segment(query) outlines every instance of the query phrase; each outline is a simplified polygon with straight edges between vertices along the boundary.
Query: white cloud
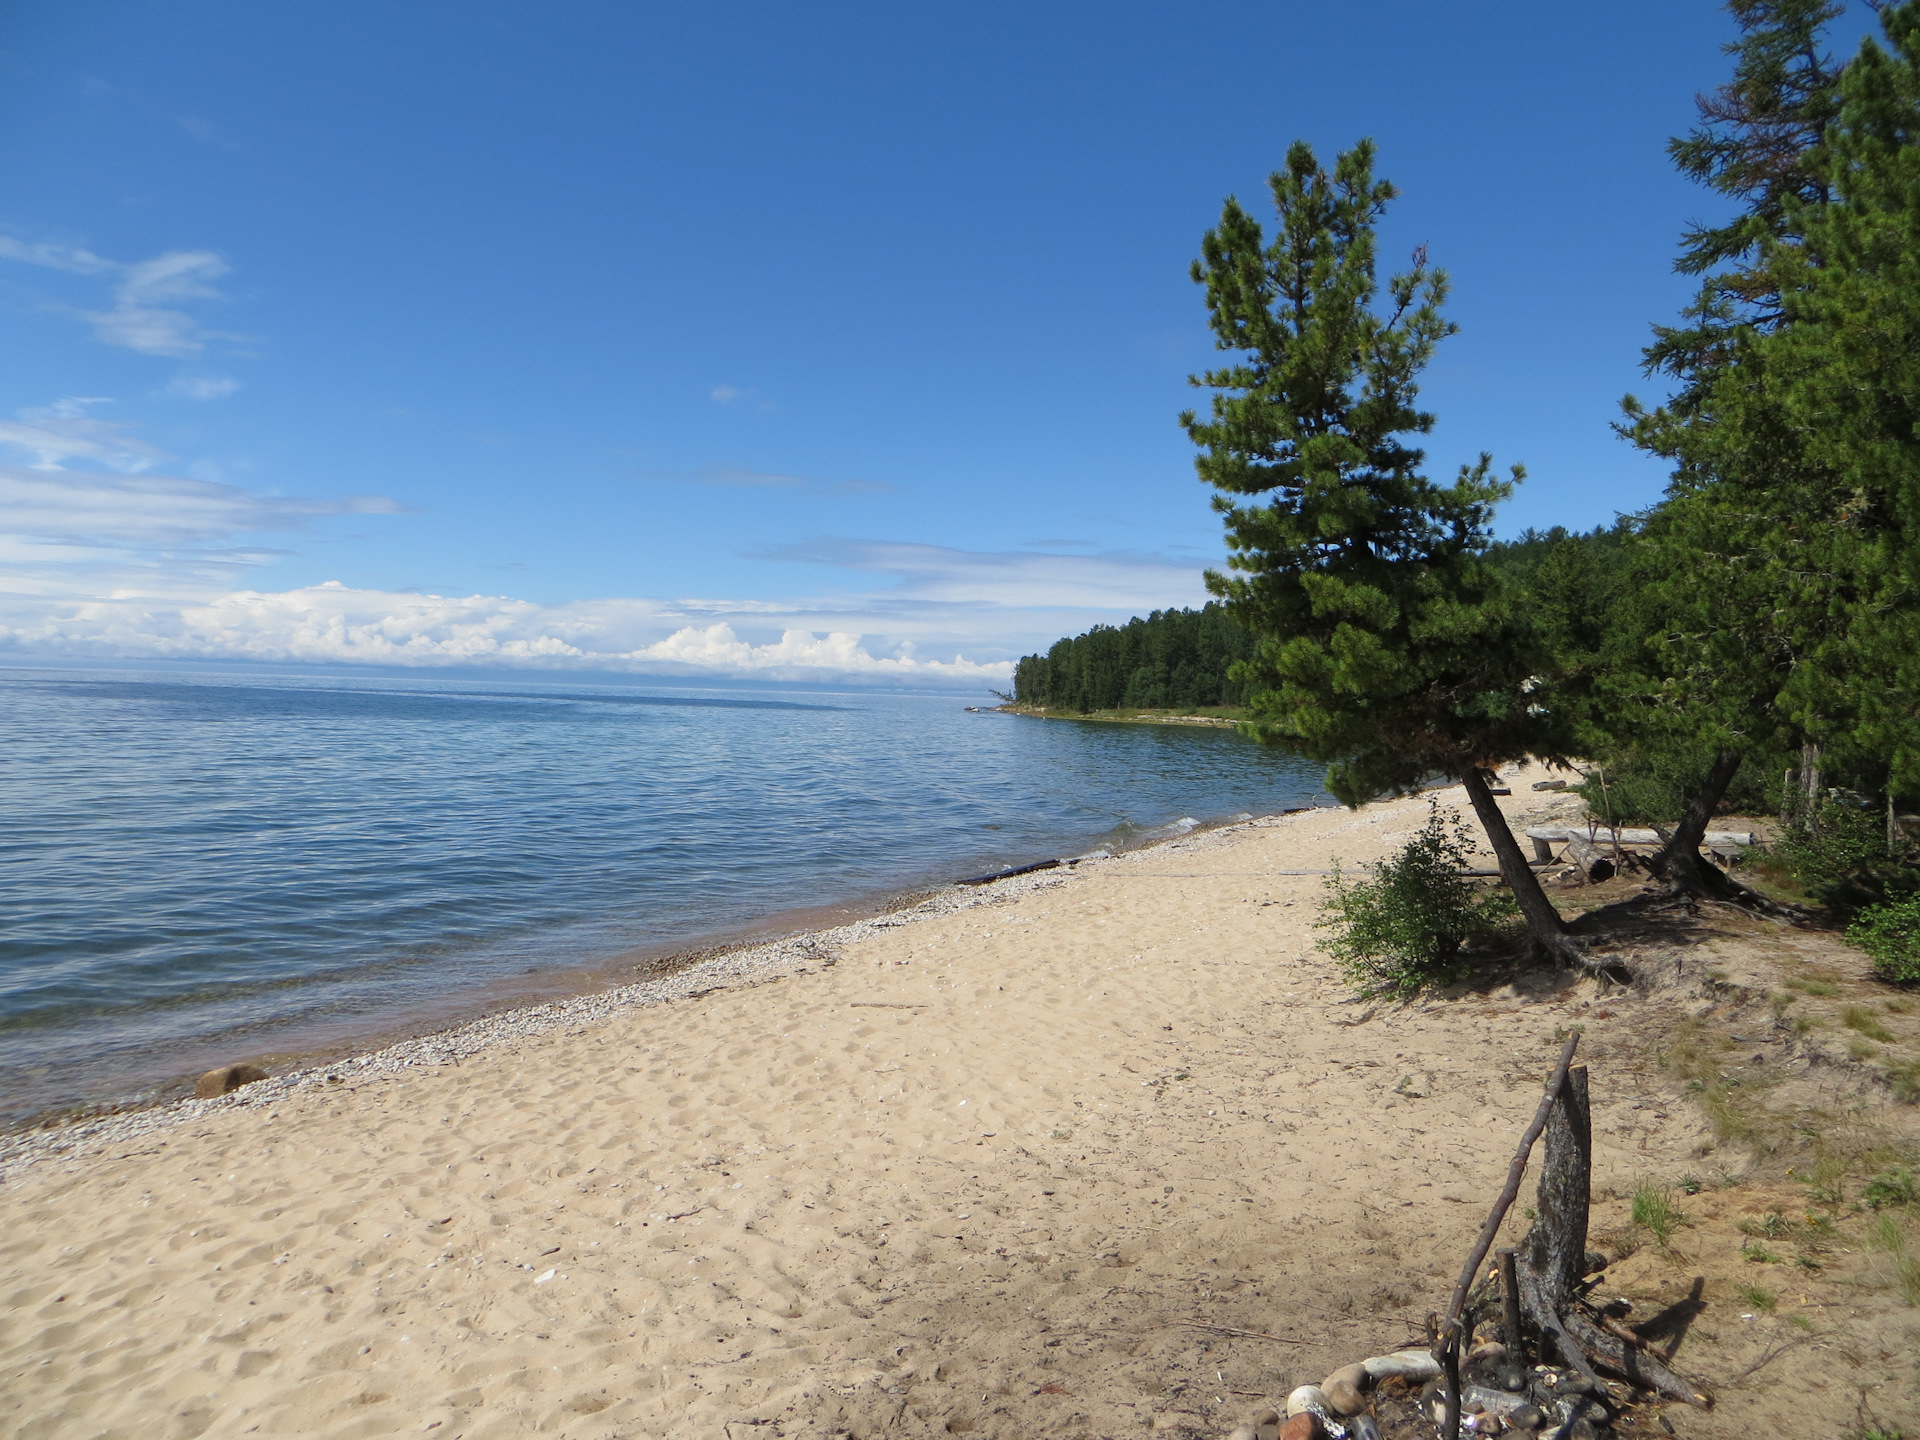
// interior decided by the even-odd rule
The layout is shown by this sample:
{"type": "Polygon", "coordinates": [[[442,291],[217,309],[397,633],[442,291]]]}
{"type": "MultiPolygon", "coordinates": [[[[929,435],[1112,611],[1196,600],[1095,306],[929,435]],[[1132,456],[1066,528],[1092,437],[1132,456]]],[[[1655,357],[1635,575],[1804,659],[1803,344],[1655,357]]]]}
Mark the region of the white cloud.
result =
{"type": "Polygon", "coordinates": [[[115,262],[93,254],[85,249],[45,243],[29,244],[8,236],[0,235],[0,257],[72,273],[93,274],[117,272],[124,268],[115,262]]]}
{"type": "Polygon", "coordinates": [[[116,262],[81,248],[44,243],[32,244],[0,235],[0,257],[74,274],[118,276],[111,308],[77,312],[94,326],[96,338],[110,344],[157,356],[184,357],[201,353],[209,336],[185,310],[170,308],[183,301],[224,299],[212,282],[228,272],[228,263],[214,252],[175,250],[138,262],[116,262]]]}
{"type": "Polygon", "coordinates": [[[823,682],[858,681],[985,688],[1010,679],[1011,662],[921,659],[910,641],[878,654],[855,632],[816,633],[791,628],[764,644],[742,639],[728,623],[678,627],[656,642],[628,647],[622,633],[671,623],[673,608],[644,600],[608,600],[547,607],[509,597],[480,595],[456,597],[356,589],[331,582],[284,592],[240,590],[182,602],[136,592],[86,597],[0,595],[0,649],[74,656],[155,657],[436,667],[449,665],[579,669],[693,677],[721,676],[823,682]]]}
{"type": "MultiPolygon", "coordinates": [[[[92,416],[98,397],[75,397],[0,423],[0,442],[30,463],[0,466],[0,649],[22,656],[173,658],[382,665],[568,668],[679,676],[984,688],[1008,683],[1012,656],[1099,621],[1202,598],[1197,568],[1157,556],[971,552],[919,544],[827,538],[769,553],[768,558],[886,576],[891,585],[785,600],[604,598],[545,605],[508,596],[424,594],[329,584],[276,591],[248,586],[245,572],[286,552],[261,547],[257,536],[301,530],[328,516],[400,513],[403,507],[385,496],[276,497],[212,479],[150,473],[166,457],[119,425],[92,416]]],[[[793,488],[818,484],[800,478],[730,471],[712,483],[793,488]]]]}
{"type": "Polygon", "coordinates": [[[165,388],[162,393],[170,397],[200,401],[209,401],[227,398],[242,388],[238,380],[228,376],[199,374],[195,375],[184,374],[175,377],[165,388]]]}
{"type": "Polygon", "coordinates": [[[708,673],[792,679],[825,673],[841,678],[884,679],[921,683],[1003,684],[1011,678],[1011,661],[974,662],[957,653],[952,661],[919,660],[912,641],[900,642],[894,655],[873,656],[863,645],[860,632],[836,631],[821,635],[795,628],[783,631],[779,641],[756,646],[739,639],[730,625],[722,622],[701,628],[683,627],[665,639],[621,658],[685,666],[708,673]]]}
{"type": "Polygon", "coordinates": [[[298,530],[318,517],[347,514],[396,514],[404,508],[387,497],[359,496],[319,499],[259,495],[234,486],[184,478],[0,466],[0,534],[73,546],[135,547],[161,549],[208,545],[239,533],[298,530]]]}
{"type": "Polygon", "coordinates": [[[46,407],[17,411],[18,421],[0,421],[0,445],[30,453],[34,469],[59,470],[65,461],[86,460],[123,472],[140,471],[164,456],[151,445],[127,435],[125,425],[90,417],[86,407],[110,402],[103,397],[71,397],[46,407]]]}
{"type": "Polygon", "coordinates": [[[723,405],[729,405],[750,395],[751,391],[724,384],[713,386],[709,393],[710,399],[714,402],[723,405]]]}

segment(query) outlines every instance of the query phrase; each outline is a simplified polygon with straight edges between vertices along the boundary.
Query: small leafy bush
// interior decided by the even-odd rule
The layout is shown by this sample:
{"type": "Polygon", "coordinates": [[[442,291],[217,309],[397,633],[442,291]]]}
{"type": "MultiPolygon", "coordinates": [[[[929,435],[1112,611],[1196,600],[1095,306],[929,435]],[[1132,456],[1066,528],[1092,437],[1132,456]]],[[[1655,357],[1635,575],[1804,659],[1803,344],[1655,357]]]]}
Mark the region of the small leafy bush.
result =
{"type": "Polygon", "coordinates": [[[1821,803],[1811,829],[1794,828],[1766,848],[1764,858],[1786,871],[1808,895],[1844,916],[1886,903],[1915,898],[1920,889],[1920,870],[1916,870],[1909,846],[1903,843],[1898,854],[1889,855],[1884,817],[1873,807],[1834,799],[1821,803]]]}
{"type": "Polygon", "coordinates": [[[1404,993],[1459,977],[1470,967],[1464,953],[1469,945],[1490,939],[1518,913],[1515,902],[1506,890],[1481,888],[1461,875],[1473,851],[1473,833],[1457,815],[1449,825],[1437,802],[1430,800],[1428,821],[1397,855],[1376,864],[1366,880],[1350,881],[1336,869],[1325,885],[1326,898],[1316,928],[1331,932],[1319,945],[1336,961],[1345,976],[1367,993],[1404,993]]]}
{"type": "Polygon", "coordinates": [[[1880,978],[1897,983],[1911,984],[1920,983],[1920,896],[1903,901],[1873,906],[1861,912],[1847,931],[1847,939],[1866,951],[1872,959],[1874,971],[1880,978]]]}

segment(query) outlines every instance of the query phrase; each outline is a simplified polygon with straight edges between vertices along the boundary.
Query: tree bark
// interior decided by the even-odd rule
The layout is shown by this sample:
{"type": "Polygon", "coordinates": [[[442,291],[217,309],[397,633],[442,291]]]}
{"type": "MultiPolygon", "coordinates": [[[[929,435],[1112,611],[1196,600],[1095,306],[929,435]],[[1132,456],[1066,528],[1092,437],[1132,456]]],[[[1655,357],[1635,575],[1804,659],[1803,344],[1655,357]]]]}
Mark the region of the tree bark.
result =
{"type": "Polygon", "coordinates": [[[1526,921],[1533,949],[1541,956],[1566,964],[1579,964],[1580,955],[1560,915],[1540,885],[1537,874],[1528,863],[1492,794],[1484,771],[1477,767],[1468,767],[1461,778],[1471,804],[1496,855],[1502,878],[1512,892],[1526,921]]]}
{"type": "Polygon", "coordinates": [[[1677,826],[1660,851],[1648,861],[1649,870],[1681,891],[1717,899],[1728,899],[1740,894],[1740,888],[1700,855],[1699,848],[1711,819],[1742,763],[1742,754],[1732,750],[1719,750],[1701,786],[1692,794],[1677,826]]]}

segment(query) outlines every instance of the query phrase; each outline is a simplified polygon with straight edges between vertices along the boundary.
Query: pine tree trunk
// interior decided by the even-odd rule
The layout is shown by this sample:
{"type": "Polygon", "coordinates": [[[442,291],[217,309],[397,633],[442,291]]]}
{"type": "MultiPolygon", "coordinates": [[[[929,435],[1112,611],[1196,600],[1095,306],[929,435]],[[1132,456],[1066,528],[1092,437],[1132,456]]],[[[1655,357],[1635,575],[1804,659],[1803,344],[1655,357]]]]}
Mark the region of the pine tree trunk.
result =
{"type": "Polygon", "coordinates": [[[1724,750],[1717,753],[1705,779],[1689,800],[1676,829],[1658,853],[1649,860],[1649,870],[1678,889],[1694,894],[1715,898],[1729,898],[1740,890],[1710,863],[1703,860],[1698,850],[1712,817],[1743,761],[1738,751],[1724,750]]]}
{"type": "Polygon", "coordinates": [[[1541,887],[1537,875],[1528,864],[1505,817],[1491,793],[1484,770],[1469,767],[1461,777],[1469,799],[1495,853],[1503,880],[1512,892],[1525,918],[1534,950],[1542,956],[1566,964],[1579,964],[1580,956],[1558,912],[1541,887]]]}

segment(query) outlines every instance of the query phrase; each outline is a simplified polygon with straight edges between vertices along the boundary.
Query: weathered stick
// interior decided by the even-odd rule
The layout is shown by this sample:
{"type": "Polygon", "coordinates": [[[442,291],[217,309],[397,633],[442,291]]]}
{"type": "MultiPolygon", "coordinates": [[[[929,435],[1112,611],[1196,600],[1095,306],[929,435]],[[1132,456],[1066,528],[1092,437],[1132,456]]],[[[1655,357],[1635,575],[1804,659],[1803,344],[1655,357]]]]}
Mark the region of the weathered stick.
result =
{"type": "Polygon", "coordinates": [[[1510,1362],[1524,1370],[1528,1363],[1522,1332],[1520,1302],[1515,1264],[1516,1252],[1512,1247],[1504,1247],[1497,1252],[1503,1300],[1503,1319],[1510,1362]]]}
{"type": "Polygon", "coordinates": [[[1545,1127],[1563,1084],[1579,1039],[1577,1032],[1567,1038],[1536,1115],[1523,1134],[1510,1166],[1506,1182],[1479,1234],[1476,1243],[1452,1293],[1439,1343],[1446,1343],[1450,1332],[1456,1333],[1467,1295],[1476,1279],[1507,1212],[1516,1199],[1532,1148],[1545,1127]]]}
{"type": "Polygon", "coordinates": [[[1188,1328],[1250,1338],[1255,1338],[1289,1344],[1306,1344],[1304,1340],[1285,1337],[1220,1325],[1197,1322],[1167,1322],[1160,1326],[1150,1328],[1188,1328]]]}
{"type": "Polygon", "coordinates": [[[1459,1405],[1458,1358],[1461,1318],[1468,1295],[1509,1208],[1516,1200],[1531,1150],[1547,1124],[1564,1084],[1579,1038],[1578,1031],[1567,1039],[1536,1115],[1523,1134],[1502,1190],[1481,1230],[1473,1250],[1450,1297],[1446,1319],[1430,1349],[1434,1357],[1449,1374],[1446,1427],[1442,1430],[1443,1440],[1458,1440],[1459,1405]]]}

